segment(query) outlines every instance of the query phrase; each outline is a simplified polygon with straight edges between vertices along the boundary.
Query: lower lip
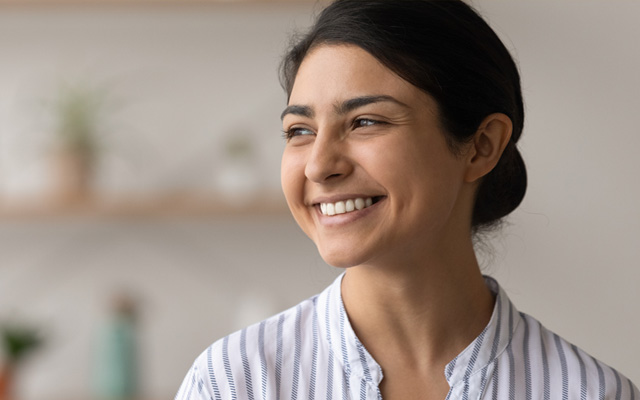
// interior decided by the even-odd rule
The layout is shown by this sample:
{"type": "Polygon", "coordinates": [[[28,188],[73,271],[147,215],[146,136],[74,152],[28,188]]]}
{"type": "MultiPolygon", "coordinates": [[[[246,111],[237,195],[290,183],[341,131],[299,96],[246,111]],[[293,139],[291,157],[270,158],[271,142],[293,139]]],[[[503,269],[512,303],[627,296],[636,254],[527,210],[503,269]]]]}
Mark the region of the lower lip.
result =
{"type": "Polygon", "coordinates": [[[353,211],[341,214],[337,214],[332,216],[325,215],[320,211],[320,207],[318,206],[315,207],[317,212],[318,220],[323,226],[336,226],[351,223],[355,221],[365,217],[375,211],[386,199],[386,196],[374,204],[361,210],[353,211]]]}

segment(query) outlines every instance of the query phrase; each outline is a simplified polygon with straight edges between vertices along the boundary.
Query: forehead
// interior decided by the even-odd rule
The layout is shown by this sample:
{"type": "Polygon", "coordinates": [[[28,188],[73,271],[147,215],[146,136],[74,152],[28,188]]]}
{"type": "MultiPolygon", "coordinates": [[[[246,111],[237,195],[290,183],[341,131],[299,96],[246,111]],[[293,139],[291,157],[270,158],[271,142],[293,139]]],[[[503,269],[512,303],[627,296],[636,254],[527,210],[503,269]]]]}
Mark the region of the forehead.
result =
{"type": "Polygon", "coordinates": [[[424,102],[428,96],[423,92],[403,79],[384,65],[369,53],[361,48],[353,45],[321,45],[310,51],[300,65],[292,90],[290,98],[290,104],[313,104],[332,103],[354,97],[372,95],[388,95],[408,104],[418,102],[424,102]]]}

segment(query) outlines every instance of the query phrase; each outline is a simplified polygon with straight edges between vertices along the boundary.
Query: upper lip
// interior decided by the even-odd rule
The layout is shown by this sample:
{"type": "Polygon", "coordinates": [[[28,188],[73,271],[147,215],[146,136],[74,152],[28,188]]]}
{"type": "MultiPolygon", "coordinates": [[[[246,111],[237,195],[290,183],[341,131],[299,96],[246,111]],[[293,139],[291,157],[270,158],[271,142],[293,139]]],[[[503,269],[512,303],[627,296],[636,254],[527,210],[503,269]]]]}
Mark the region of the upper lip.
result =
{"type": "Polygon", "coordinates": [[[381,194],[338,194],[340,195],[323,196],[315,197],[309,204],[313,206],[318,204],[325,203],[335,203],[340,201],[344,201],[352,199],[361,198],[363,199],[377,197],[385,197],[381,194]]]}

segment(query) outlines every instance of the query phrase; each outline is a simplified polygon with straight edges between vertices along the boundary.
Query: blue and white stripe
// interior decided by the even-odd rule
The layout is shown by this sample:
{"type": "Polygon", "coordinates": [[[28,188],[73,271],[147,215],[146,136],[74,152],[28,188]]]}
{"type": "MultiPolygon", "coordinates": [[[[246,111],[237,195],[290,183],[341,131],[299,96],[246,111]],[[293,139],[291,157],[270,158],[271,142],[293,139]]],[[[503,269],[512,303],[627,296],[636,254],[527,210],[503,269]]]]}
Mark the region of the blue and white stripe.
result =
{"type": "MultiPolygon", "coordinates": [[[[330,287],[320,294],[282,313],[219,340],[198,357],[180,387],[176,400],[251,400],[282,399],[337,400],[341,399],[382,400],[378,387],[383,378],[383,371],[356,336],[350,324],[341,300],[340,277],[330,287]]],[[[518,312],[504,292],[493,279],[487,277],[487,284],[496,295],[496,303],[491,320],[481,334],[446,367],[443,373],[450,387],[447,399],[545,399],[591,399],[640,400],[640,392],[626,377],[545,328],[529,315],[518,312]]]]}

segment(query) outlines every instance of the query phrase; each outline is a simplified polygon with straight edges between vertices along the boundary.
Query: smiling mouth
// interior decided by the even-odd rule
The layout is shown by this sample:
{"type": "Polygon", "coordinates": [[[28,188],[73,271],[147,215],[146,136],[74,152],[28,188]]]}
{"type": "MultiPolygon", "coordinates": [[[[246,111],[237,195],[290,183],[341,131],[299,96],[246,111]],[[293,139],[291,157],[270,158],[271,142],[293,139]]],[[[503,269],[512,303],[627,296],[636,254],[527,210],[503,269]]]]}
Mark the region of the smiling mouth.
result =
{"type": "Polygon", "coordinates": [[[326,216],[331,216],[348,213],[361,210],[371,206],[381,200],[385,196],[373,196],[375,197],[359,198],[349,199],[344,201],[340,201],[333,203],[320,203],[319,206],[321,213],[326,216]]]}

